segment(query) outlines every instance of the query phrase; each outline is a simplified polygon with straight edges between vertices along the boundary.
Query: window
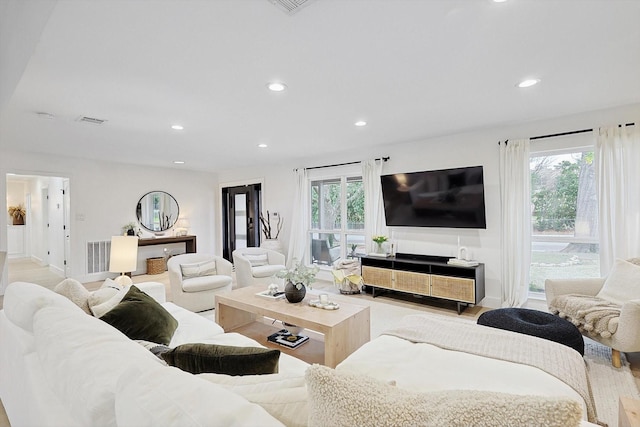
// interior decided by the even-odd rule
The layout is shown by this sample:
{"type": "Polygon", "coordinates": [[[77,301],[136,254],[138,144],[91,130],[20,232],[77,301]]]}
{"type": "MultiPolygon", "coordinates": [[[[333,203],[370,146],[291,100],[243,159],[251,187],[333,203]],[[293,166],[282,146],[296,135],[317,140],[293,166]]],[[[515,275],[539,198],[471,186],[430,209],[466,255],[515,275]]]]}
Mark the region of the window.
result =
{"type": "Polygon", "coordinates": [[[365,253],[364,230],[364,191],[362,177],[342,176],[338,177],[311,181],[310,193],[311,203],[311,228],[309,233],[311,264],[331,266],[336,260],[365,253]]]}
{"type": "Polygon", "coordinates": [[[552,278],[599,277],[598,217],[593,158],[594,152],[590,150],[571,149],[563,152],[545,153],[532,153],[530,157],[532,215],[532,249],[529,290],[531,294],[544,293],[544,279],[552,278]]]}

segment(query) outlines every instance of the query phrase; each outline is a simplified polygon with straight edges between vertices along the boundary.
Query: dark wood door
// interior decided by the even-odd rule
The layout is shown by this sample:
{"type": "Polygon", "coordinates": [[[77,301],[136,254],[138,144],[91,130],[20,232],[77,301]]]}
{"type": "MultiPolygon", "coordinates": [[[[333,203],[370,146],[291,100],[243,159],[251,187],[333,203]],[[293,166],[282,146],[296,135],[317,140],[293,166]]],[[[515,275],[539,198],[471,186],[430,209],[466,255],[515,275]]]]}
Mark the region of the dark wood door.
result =
{"type": "Polygon", "coordinates": [[[232,262],[232,252],[236,249],[246,247],[253,247],[259,245],[260,238],[259,215],[261,211],[261,183],[234,187],[226,187],[222,189],[223,215],[223,257],[232,262]]]}

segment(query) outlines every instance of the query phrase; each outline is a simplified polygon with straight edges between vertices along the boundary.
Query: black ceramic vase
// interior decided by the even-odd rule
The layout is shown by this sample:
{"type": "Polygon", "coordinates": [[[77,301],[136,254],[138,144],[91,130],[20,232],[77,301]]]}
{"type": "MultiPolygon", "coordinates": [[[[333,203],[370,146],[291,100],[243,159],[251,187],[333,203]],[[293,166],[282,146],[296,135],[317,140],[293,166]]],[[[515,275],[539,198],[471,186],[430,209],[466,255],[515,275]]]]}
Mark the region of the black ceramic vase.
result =
{"type": "Polygon", "coordinates": [[[303,285],[301,285],[301,289],[297,289],[297,287],[291,282],[287,282],[284,290],[286,299],[291,303],[297,303],[303,300],[306,294],[306,287],[303,285]]]}

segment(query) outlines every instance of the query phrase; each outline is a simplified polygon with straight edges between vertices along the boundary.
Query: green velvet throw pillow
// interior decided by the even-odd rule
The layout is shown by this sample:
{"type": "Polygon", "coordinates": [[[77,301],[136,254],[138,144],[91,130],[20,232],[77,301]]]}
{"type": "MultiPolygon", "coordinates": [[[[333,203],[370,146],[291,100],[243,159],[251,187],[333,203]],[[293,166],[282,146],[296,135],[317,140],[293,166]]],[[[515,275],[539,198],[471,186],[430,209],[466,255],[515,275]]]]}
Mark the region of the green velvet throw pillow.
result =
{"type": "Polygon", "coordinates": [[[128,337],[133,340],[143,340],[168,345],[174,333],[178,326],[177,320],[161,305],[150,296],[140,290],[136,286],[131,286],[121,302],[101,317],[100,319],[121,331],[128,337]]]}
{"type": "Polygon", "coordinates": [[[161,354],[162,358],[171,366],[177,367],[192,374],[207,373],[214,373],[232,375],[254,375],[278,373],[280,350],[255,347],[241,347],[196,343],[180,345],[173,349],[161,354]]]}

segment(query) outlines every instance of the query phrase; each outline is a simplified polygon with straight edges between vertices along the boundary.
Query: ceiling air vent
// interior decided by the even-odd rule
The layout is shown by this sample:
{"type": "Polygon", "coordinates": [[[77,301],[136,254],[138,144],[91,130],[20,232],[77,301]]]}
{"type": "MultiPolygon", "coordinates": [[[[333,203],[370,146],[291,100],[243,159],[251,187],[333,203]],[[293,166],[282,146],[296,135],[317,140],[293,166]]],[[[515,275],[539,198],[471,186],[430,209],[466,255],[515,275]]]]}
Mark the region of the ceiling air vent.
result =
{"type": "Polygon", "coordinates": [[[107,120],[100,119],[86,116],[81,116],[76,119],[76,121],[98,125],[100,125],[107,121],[107,120]]]}
{"type": "Polygon", "coordinates": [[[278,8],[286,13],[286,14],[291,15],[295,14],[301,8],[312,2],[312,0],[267,0],[278,8]]]}

